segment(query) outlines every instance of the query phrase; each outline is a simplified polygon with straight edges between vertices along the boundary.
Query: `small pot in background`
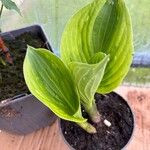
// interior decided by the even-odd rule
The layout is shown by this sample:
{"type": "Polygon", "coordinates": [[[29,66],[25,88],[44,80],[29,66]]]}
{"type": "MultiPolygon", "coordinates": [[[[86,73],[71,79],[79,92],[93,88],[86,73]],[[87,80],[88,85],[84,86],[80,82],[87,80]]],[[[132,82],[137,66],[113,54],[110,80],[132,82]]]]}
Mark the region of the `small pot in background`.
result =
{"type": "MultiPolygon", "coordinates": [[[[17,93],[20,93],[18,94],[3,100],[0,103],[0,130],[3,130],[11,133],[18,134],[22,135],[27,134],[52,124],[56,119],[56,117],[53,112],[52,112],[43,104],[28,92],[22,93],[18,87],[17,93]]],[[[3,39],[8,41],[13,39],[15,44],[15,39],[24,34],[27,34],[28,37],[28,33],[32,34],[37,37],[45,44],[41,46],[52,51],[47,39],[42,29],[39,25],[35,25],[33,26],[32,26],[8,32],[2,33],[0,35],[3,39]]],[[[20,43],[25,45],[26,47],[28,43],[23,39],[19,39],[20,43]]],[[[26,53],[26,48],[22,48],[24,49],[21,49],[20,54],[22,53],[26,53]]],[[[22,70],[20,70],[19,74],[22,74],[22,70]]],[[[23,63],[24,59],[21,59],[22,63],[23,63]]],[[[39,43],[34,43],[34,45],[38,44],[39,43]]],[[[12,80],[11,77],[10,75],[10,80],[12,80]]],[[[31,43],[29,42],[32,47],[31,43]]]]}

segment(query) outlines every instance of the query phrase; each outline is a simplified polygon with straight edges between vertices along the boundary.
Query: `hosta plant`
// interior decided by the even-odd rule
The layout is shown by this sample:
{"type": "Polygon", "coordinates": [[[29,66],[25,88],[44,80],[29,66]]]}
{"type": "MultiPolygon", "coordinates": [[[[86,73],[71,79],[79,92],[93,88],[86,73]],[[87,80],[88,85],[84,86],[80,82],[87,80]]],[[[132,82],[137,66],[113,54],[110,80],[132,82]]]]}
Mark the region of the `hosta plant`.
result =
{"type": "Polygon", "coordinates": [[[95,0],[83,8],[70,18],[63,33],[60,48],[61,58],[59,58],[49,51],[44,49],[36,49],[29,46],[27,52],[24,63],[24,73],[25,79],[31,93],[52,110],[55,114],[64,119],[75,122],[89,133],[95,133],[96,129],[89,123],[86,118],[83,118],[81,111],[81,104],[84,106],[85,110],[89,115],[91,120],[96,123],[101,121],[100,115],[95,103],[94,96],[96,92],[103,94],[109,93],[120,84],[129,70],[132,59],[133,52],[132,31],[130,17],[126,6],[123,0],[95,0]]]}

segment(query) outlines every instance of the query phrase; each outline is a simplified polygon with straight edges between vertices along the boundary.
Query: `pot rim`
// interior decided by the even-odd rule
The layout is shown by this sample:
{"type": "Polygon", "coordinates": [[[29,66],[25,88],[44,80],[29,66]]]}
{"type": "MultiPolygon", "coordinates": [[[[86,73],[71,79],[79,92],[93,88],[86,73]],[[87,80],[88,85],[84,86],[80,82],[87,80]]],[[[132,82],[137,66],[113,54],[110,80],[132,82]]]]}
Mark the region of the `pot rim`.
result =
{"type": "Polygon", "coordinates": [[[62,136],[63,140],[70,150],[75,150],[67,141],[64,136],[63,131],[62,133],[61,122],[62,119],[60,118],[58,118],[58,124],[60,135],[62,136]]]}
{"type": "Polygon", "coordinates": [[[28,94],[24,93],[25,94],[22,94],[15,96],[14,97],[3,100],[0,102],[0,108],[7,106],[14,103],[19,102],[29,97],[31,97],[32,99],[33,95],[32,94],[28,94]]]}
{"type": "MultiPolygon", "coordinates": [[[[132,113],[133,121],[133,128],[131,136],[128,142],[127,143],[121,150],[126,150],[127,146],[130,144],[133,139],[135,132],[135,127],[136,129],[135,122],[135,116],[132,109],[129,104],[125,99],[126,98],[124,98],[118,93],[113,91],[113,93],[114,93],[120,96],[127,104],[130,109],[131,113],[132,113]]],[[[64,120],[60,118],[58,118],[58,123],[59,131],[65,143],[68,147],[70,150],[75,150],[68,142],[65,138],[63,132],[62,131],[61,124],[61,120],[64,120]]]]}
{"type": "MultiPolygon", "coordinates": [[[[10,30],[6,31],[0,33],[0,36],[5,36],[6,34],[10,34],[10,31],[12,33],[24,30],[26,30],[26,31],[31,28],[38,28],[44,32],[42,26],[39,24],[31,24],[33,25],[28,25],[23,27],[10,30]]],[[[45,34],[45,36],[46,36],[46,35],[45,34]]]]}

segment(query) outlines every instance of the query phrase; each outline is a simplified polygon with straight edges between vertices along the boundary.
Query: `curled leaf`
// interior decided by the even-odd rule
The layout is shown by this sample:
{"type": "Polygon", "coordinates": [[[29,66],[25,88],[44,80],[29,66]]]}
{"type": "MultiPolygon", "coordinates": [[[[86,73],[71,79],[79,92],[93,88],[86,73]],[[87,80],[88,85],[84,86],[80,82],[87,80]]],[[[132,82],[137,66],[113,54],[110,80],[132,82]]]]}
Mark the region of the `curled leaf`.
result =
{"type": "Polygon", "coordinates": [[[62,36],[61,43],[60,51],[62,60],[67,64],[70,62],[74,61],[86,63],[89,61],[94,54],[94,50],[92,42],[92,36],[94,24],[97,16],[99,12],[102,8],[106,1],[107,0],[94,0],[94,2],[89,4],[77,12],[68,22],[65,28],[62,36]]]}
{"type": "Polygon", "coordinates": [[[127,8],[124,2],[124,0],[109,0],[109,1],[105,3],[105,4],[99,13],[95,21],[93,29],[92,39],[95,53],[100,51],[110,55],[110,60],[106,68],[104,77],[100,85],[99,86],[98,92],[103,93],[107,93],[111,91],[119,85],[122,81],[126,75],[130,67],[132,61],[133,49],[133,39],[131,23],[130,16],[128,12],[127,8]]]}
{"type": "Polygon", "coordinates": [[[64,32],[62,36],[61,45],[61,57],[64,62],[68,65],[70,62],[74,62],[87,63],[89,64],[91,59],[96,53],[101,52],[105,53],[106,55],[110,55],[110,59],[105,70],[104,76],[102,80],[99,85],[98,92],[106,94],[110,92],[119,85],[124,78],[128,71],[130,67],[132,61],[133,47],[132,30],[130,16],[128,12],[127,8],[123,0],[94,0],[93,2],[80,10],[70,19],[65,28],[64,32]]]}
{"type": "Polygon", "coordinates": [[[87,108],[92,107],[92,104],[94,99],[94,95],[103,77],[106,66],[109,60],[109,56],[107,56],[103,53],[98,53],[91,59],[91,63],[90,64],[86,63],[75,62],[71,62],[69,65],[70,70],[71,70],[74,77],[75,82],[78,88],[80,97],[81,99],[82,104],[87,108]]]}

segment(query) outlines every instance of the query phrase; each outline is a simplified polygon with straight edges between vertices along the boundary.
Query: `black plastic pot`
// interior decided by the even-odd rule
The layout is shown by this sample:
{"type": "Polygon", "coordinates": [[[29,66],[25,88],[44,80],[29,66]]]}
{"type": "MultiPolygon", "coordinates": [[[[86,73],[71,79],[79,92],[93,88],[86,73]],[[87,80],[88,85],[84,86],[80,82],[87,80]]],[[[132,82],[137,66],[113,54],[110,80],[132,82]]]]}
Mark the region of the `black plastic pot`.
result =
{"type": "MultiPolygon", "coordinates": [[[[10,98],[7,99],[0,102],[0,130],[5,130],[5,131],[17,134],[27,134],[39,129],[47,126],[52,124],[56,119],[56,117],[49,109],[33,96],[30,94],[23,93],[23,94],[10,98]]],[[[35,25],[33,26],[28,27],[21,29],[12,31],[0,34],[0,35],[3,39],[7,39],[7,40],[18,36],[24,33],[26,33],[30,32],[36,34],[45,44],[45,48],[46,48],[52,51],[47,39],[42,29],[39,25],[35,25]]]]}
{"type": "MultiPolygon", "coordinates": [[[[124,129],[125,127],[123,126],[118,130],[123,138],[123,139],[125,138],[126,142],[122,145],[120,145],[124,147],[114,147],[115,140],[119,143],[118,144],[122,143],[122,140],[115,139],[118,136],[114,136],[113,138],[113,132],[115,132],[115,130],[110,130],[111,127],[107,127],[106,125],[101,125],[103,126],[98,127],[99,125],[96,126],[96,127],[100,128],[100,130],[104,127],[108,133],[103,132],[105,133],[101,136],[101,140],[99,140],[99,135],[97,135],[94,137],[91,133],[91,135],[87,133],[82,129],[74,123],[60,119],[59,122],[59,126],[61,134],[65,142],[69,149],[74,150],[76,149],[81,150],[87,149],[88,150],[94,150],[101,149],[105,150],[109,149],[114,150],[118,150],[125,149],[128,145],[131,140],[132,135],[133,137],[134,125],[134,117],[132,112],[131,109],[128,104],[121,96],[114,92],[111,93],[104,96],[103,95],[100,97],[106,97],[112,95],[115,97],[117,97],[125,104],[127,108],[127,112],[129,112],[131,120],[130,121],[126,123],[126,120],[124,121],[125,123],[123,124],[128,124],[130,127],[130,133],[127,140],[125,137],[125,136],[121,134],[126,134],[128,128],[124,129]],[[114,141],[113,140],[111,144],[114,145],[112,147],[107,147],[108,144],[109,146],[109,140],[110,136],[114,141]],[[102,144],[107,146],[105,147],[98,147],[103,145],[100,144],[103,140],[103,138],[107,140],[104,140],[104,141],[105,144],[102,144]],[[83,148],[82,145],[83,143],[86,143],[83,148]],[[88,143],[92,141],[94,143],[90,144],[88,143]],[[123,132],[119,130],[124,130],[123,132]],[[84,142],[85,139],[88,140],[84,142]],[[131,124],[128,123],[130,122],[131,124]],[[72,139],[73,136],[73,141],[72,139]],[[96,139],[97,141],[94,140],[96,139]],[[77,146],[78,148],[75,147],[77,146]],[[112,132],[110,131],[114,131],[112,132]]],[[[110,111],[112,110],[114,106],[110,104],[106,112],[105,113],[107,114],[111,113],[113,114],[114,112],[110,111]]],[[[120,124],[122,120],[121,119],[119,123],[119,117],[126,116],[126,111],[125,114],[121,113],[123,114],[118,113],[118,114],[119,116],[117,120],[115,120],[116,122],[116,124],[120,124]]],[[[115,114],[116,112],[117,114],[117,110],[116,108],[118,107],[118,110],[121,109],[120,103],[116,102],[116,105],[119,105],[115,107],[116,111],[115,114]]],[[[95,98],[96,100],[100,100],[96,98],[100,96],[100,95],[101,94],[96,94],[95,98]]],[[[83,113],[83,117],[84,116],[88,117],[87,114],[83,113]]],[[[102,124],[104,124],[103,121],[102,122],[102,124]]],[[[113,123],[112,121],[112,125],[113,127],[113,123]]],[[[105,103],[105,100],[104,102],[101,103],[105,103]]],[[[107,109],[107,106],[103,106],[106,107],[107,109]]],[[[103,114],[105,112],[101,113],[103,114]]],[[[103,120],[105,118],[101,119],[103,120]]],[[[104,100],[103,98],[102,101],[104,100]]],[[[115,98],[114,101],[116,100],[115,98]]],[[[94,125],[95,126],[95,123],[94,125]]]]}

